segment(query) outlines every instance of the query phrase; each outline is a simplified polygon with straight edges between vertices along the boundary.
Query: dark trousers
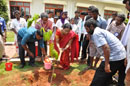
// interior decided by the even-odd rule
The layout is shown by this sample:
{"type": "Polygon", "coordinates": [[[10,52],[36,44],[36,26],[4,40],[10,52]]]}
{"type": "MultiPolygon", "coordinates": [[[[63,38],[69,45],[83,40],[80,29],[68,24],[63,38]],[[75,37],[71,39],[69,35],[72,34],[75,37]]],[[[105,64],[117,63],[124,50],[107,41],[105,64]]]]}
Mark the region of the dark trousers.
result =
{"type": "MultiPolygon", "coordinates": [[[[86,53],[89,42],[90,41],[86,39],[86,36],[85,36],[83,41],[82,48],[82,52],[81,59],[85,59],[87,56],[87,51],[86,53]]],[[[88,54],[87,64],[89,65],[90,63],[90,58],[88,54]]],[[[89,51],[88,49],[88,53],[89,55],[89,51]]]]}
{"type": "MultiPolygon", "coordinates": [[[[38,42],[38,56],[40,56],[41,58],[42,54],[40,44],[38,42]]],[[[44,43],[45,50],[47,53],[47,42],[45,40],[44,43]]]]}
{"type": "MultiPolygon", "coordinates": [[[[18,35],[17,37],[18,41],[19,53],[19,55],[21,62],[22,65],[25,65],[25,58],[24,60],[25,56],[25,51],[21,44],[21,42],[22,38],[18,35]]],[[[28,42],[27,44],[29,49],[34,55],[34,57],[29,56],[30,58],[29,64],[34,64],[35,62],[35,42],[28,42]]]]}
{"type": "Polygon", "coordinates": [[[110,64],[111,73],[106,73],[104,69],[105,67],[105,63],[106,62],[102,61],[99,67],[96,71],[95,75],[92,82],[90,86],[109,86],[109,82],[111,79],[113,75],[116,75],[114,74],[118,71],[119,72],[118,75],[119,75],[118,84],[117,86],[125,86],[124,82],[125,76],[126,75],[125,72],[126,67],[124,65],[124,58],[123,60],[117,61],[111,61],[110,64]]]}
{"type": "Polygon", "coordinates": [[[80,54],[80,49],[82,45],[83,41],[83,35],[82,33],[80,38],[79,45],[79,56],[80,54]]]}
{"type": "Polygon", "coordinates": [[[86,39],[86,36],[85,36],[83,41],[82,50],[82,58],[86,58],[86,53],[89,42],[90,41],[86,39]]]}

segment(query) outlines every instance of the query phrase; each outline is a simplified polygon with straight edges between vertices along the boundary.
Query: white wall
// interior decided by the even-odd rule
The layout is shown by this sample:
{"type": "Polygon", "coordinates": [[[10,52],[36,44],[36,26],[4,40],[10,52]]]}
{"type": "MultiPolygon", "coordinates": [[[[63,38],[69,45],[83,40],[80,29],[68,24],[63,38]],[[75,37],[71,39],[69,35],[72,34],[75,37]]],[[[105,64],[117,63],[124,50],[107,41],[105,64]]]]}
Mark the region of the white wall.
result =
{"type": "Polygon", "coordinates": [[[44,13],[44,9],[43,0],[32,0],[32,3],[30,3],[30,13],[33,17],[34,14],[39,14],[40,15],[43,11],[44,13]]]}
{"type": "Polygon", "coordinates": [[[74,13],[76,9],[75,4],[76,6],[76,1],[74,0],[67,0],[67,5],[65,10],[68,11],[68,15],[70,18],[74,17],[74,13]]]}
{"type": "MultiPolygon", "coordinates": [[[[121,13],[127,14],[127,12],[125,6],[122,4],[115,4],[105,3],[93,1],[81,0],[77,0],[77,2],[89,4],[91,4],[95,6],[99,9],[99,12],[103,18],[104,16],[104,10],[105,6],[107,6],[115,8],[119,8],[123,11],[118,12],[121,13]]],[[[110,10],[111,10],[111,9],[110,8],[110,10]]],[[[115,11],[116,11],[116,10],[115,9],[115,11]]]]}
{"type": "MultiPolygon", "coordinates": [[[[116,8],[120,8],[122,11],[118,13],[123,13],[127,15],[128,12],[127,11],[124,5],[120,4],[103,3],[99,2],[84,0],[61,0],[64,1],[68,4],[67,5],[63,5],[63,11],[68,11],[68,16],[71,18],[75,16],[74,14],[75,10],[77,10],[76,2],[77,3],[79,3],[90,4],[95,6],[99,9],[99,13],[102,14],[100,15],[104,17],[104,7],[107,6],[116,8]]],[[[40,13],[45,12],[45,3],[42,2],[45,0],[32,0],[32,2],[30,2],[30,13],[32,16],[36,13],[37,14],[42,14],[40,13]]],[[[9,0],[5,0],[7,1],[8,8],[9,10],[8,9],[9,16],[10,18],[10,13],[9,0]]],[[[60,1],[58,0],[53,0],[56,1],[60,1]]]]}

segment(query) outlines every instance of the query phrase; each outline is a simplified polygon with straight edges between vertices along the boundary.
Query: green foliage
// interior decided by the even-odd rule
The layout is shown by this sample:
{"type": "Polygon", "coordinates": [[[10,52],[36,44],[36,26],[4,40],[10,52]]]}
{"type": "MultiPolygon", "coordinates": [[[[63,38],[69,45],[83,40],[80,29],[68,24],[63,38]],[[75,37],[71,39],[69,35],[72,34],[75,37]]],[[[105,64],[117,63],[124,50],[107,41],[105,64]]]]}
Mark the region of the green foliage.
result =
{"type": "Polygon", "coordinates": [[[53,78],[56,78],[56,73],[54,73],[52,74],[53,78]]]}
{"type": "Polygon", "coordinates": [[[8,10],[6,0],[0,0],[0,17],[3,17],[5,19],[6,23],[7,23],[9,19],[7,11],[8,10]]]}
{"type": "Polygon", "coordinates": [[[126,25],[128,23],[129,19],[127,18],[124,22],[126,25]]]}
{"type": "Polygon", "coordinates": [[[29,19],[28,22],[27,28],[29,28],[32,24],[34,20],[36,24],[36,22],[39,17],[39,16],[40,15],[36,14],[32,17],[34,18],[29,19]]]}
{"type": "Polygon", "coordinates": [[[44,35],[43,33],[43,37],[44,41],[49,41],[52,35],[52,30],[49,30],[47,33],[43,27],[42,26],[41,31],[43,31],[44,35]]]}
{"type": "Polygon", "coordinates": [[[50,45],[50,53],[51,57],[54,57],[57,61],[58,57],[58,53],[54,48],[54,44],[52,42],[50,45]]]}

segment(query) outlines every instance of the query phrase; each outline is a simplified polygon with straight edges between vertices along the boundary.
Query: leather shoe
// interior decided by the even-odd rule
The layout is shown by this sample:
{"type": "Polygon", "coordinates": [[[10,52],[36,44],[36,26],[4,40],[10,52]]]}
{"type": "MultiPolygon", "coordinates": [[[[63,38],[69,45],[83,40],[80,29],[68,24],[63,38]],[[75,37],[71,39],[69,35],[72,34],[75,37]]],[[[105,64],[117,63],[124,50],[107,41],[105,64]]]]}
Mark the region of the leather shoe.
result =
{"type": "Polygon", "coordinates": [[[37,67],[37,65],[33,63],[28,65],[32,67],[37,67]]]}
{"type": "Polygon", "coordinates": [[[18,67],[23,68],[24,68],[25,65],[22,64],[18,67]]]}

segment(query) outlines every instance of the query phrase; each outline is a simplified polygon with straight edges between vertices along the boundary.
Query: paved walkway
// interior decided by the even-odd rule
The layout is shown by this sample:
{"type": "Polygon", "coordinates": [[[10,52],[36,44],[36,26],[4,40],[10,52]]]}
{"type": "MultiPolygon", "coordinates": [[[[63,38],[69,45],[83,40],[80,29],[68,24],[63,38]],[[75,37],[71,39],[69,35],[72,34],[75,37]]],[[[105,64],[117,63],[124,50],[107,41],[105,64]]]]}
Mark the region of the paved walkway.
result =
{"type": "Polygon", "coordinates": [[[14,55],[15,57],[16,52],[16,48],[15,45],[5,45],[5,51],[6,55],[10,57],[11,59],[14,55]]]}

